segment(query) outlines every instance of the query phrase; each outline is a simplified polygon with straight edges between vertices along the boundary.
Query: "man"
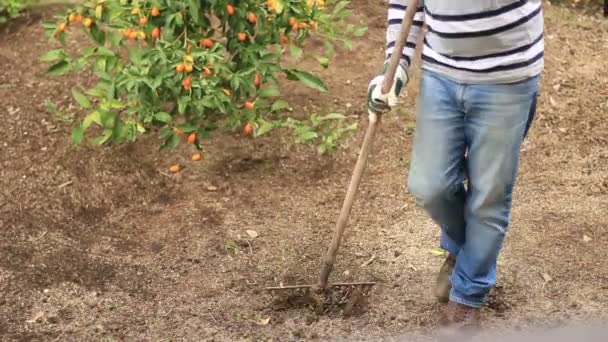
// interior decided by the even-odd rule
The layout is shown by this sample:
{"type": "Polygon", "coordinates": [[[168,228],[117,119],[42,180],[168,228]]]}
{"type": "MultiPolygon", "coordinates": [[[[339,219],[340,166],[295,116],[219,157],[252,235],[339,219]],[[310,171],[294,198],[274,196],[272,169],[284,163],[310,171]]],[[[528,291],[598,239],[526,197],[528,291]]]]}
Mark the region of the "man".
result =
{"type": "MultiPolygon", "coordinates": [[[[449,252],[437,278],[435,293],[441,302],[448,302],[441,322],[446,331],[462,331],[479,327],[479,311],[496,280],[496,262],[509,224],[512,194],[517,175],[520,146],[528,131],[535,109],[540,75],[544,67],[543,13],[540,0],[423,0],[419,7],[391,91],[385,95],[381,94],[382,75],[373,78],[368,88],[368,107],[371,112],[383,113],[395,106],[401,90],[409,80],[408,71],[423,23],[428,27],[422,51],[422,69],[411,164],[407,187],[418,203],[441,228],[440,246],[449,252]]],[[[409,0],[389,0],[385,69],[392,53],[409,0]]]]}

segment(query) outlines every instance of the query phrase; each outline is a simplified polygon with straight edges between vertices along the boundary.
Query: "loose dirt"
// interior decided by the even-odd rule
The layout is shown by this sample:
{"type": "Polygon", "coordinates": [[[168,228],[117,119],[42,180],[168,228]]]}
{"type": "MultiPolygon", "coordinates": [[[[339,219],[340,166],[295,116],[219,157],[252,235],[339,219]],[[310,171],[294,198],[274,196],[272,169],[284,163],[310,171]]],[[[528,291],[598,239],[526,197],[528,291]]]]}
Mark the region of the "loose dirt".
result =
{"type": "MultiPolygon", "coordinates": [[[[321,258],[329,243],[365,127],[365,94],[368,80],[379,70],[383,56],[386,3],[377,1],[355,0],[352,5],[358,20],[369,25],[370,34],[354,43],[354,52],[341,50],[329,70],[317,69],[331,89],[327,95],[288,82],[286,93],[297,113],[339,111],[362,119],[361,130],[333,156],[317,156],[314,147],[293,145],[290,136],[279,132],[255,141],[226,133],[205,144],[201,162],[191,162],[188,147],[158,153],[156,137],[150,136],[132,145],[89,147],[70,144],[71,87],[78,82],[90,82],[86,75],[48,78],[38,56],[56,45],[47,40],[40,24],[58,11],[58,7],[36,9],[24,18],[0,28],[0,131],[0,337],[8,341],[161,340],[191,340],[222,341],[370,339],[432,331],[442,306],[434,302],[430,289],[442,260],[430,252],[437,246],[438,228],[414,204],[405,187],[413,128],[417,75],[407,89],[402,106],[384,119],[354,207],[331,281],[378,281],[363,313],[349,316],[318,315],[306,305],[277,310],[265,286],[316,282],[321,258]],[[175,161],[185,164],[185,170],[175,176],[164,173],[175,161]],[[48,110],[46,101],[56,102],[61,112],[48,110]],[[245,230],[254,230],[258,236],[252,239],[245,230]]],[[[499,284],[483,314],[489,327],[524,328],[530,324],[556,326],[567,320],[607,319],[608,313],[608,268],[604,251],[608,243],[608,20],[546,5],[546,66],[537,116],[522,156],[520,176],[514,198],[513,222],[499,264],[499,284]]]]}

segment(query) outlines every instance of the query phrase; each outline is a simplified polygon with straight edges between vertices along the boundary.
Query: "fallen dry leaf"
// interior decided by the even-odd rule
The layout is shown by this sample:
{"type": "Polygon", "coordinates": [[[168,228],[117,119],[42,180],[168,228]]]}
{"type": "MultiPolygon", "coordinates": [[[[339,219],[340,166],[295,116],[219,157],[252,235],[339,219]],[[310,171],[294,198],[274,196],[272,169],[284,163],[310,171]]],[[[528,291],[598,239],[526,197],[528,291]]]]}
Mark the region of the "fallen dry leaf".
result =
{"type": "Polygon", "coordinates": [[[586,235],[583,235],[583,241],[586,243],[588,243],[592,241],[592,238],[586,235]]]}
{"type": "Polygon", "coordinates": [[[259,235],[256,231],[252,230],[246,230],[247,235],[251,238],[254,239],[258,237],[259,235]]]}
{"type": "Polygon", "coordinates": [[[372,257],[361,265],[361,267],[365,267],[369,265],[375,260],[376,256],[374,254],[372,257]]]}
{"type": "Polygon", "coordinates": [[[555,108],[559,107],[557,102],[554,98],[550,96],[549,99],[550,105],[555,108]]]}
{"type": "Polygon", "coordinates": [[[548,274],[543,272],[544,273],[541,273],[542,278],[546,281],[544,282],[550,282],[552,281],[552,277],[548,274]]]}
{"type": "Polygon", "coordinates": [[[264,319],[262,319],[257,322],[257,324],[263,326],[268,325],[270,321],[270,317],[264,319]]]}
{"type": "Polygon", "coordinates": [[[38,320],[44,316],[44,312],[42,311],[37,311],[30,319],[25,322],[28,323],[34,323],[38,321],[38,320]]]}

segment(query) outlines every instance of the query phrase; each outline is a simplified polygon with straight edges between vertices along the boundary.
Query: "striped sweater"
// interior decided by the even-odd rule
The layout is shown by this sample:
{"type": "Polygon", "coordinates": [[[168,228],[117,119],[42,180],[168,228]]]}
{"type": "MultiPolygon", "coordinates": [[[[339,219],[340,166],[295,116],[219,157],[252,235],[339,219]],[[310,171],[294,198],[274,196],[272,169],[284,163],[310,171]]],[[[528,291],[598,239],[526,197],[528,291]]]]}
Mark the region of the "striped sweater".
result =
{"type": "MultiPolygon", "coordinates": [[[[424,22],[428,29],[423,41],[422,58],[422,68],[442,74],[458,82],[465,83],[506,83],[515,82],[541,73],[544,66],[543,14],[541,0],[421,0],[401,59],[409,66],[413,57],[418,37],[424,22]]],[[[401,27],[401,23],[410,0],[389,0],[387,32],[386,37],[387,42],[385,57],[390,58],[401,27]]]]}

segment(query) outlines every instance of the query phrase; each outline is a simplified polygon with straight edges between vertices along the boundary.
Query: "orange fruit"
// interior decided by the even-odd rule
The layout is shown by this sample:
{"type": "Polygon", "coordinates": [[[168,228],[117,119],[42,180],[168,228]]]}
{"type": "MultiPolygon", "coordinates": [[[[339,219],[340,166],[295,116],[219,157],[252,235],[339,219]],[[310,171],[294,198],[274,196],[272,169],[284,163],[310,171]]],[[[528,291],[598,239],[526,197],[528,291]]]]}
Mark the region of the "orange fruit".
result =
{"type": "Polygon", "coordinates": [[[261,78],[259,74],[260,73],[256,73],[254,79],[254,84],[257,88],[258,87],[261,85],[261,78]]]}
{"type": "Polygon", "coordinates": [[[296,17],[290,17],[289,21],[289,25],[292,26],[296,24],[297,22],[295,18],[296,17]]]}
{"type": "Polygon", "coordinates": [[[136,31],[130,31],[128,34],[128,38],[132,40],[135,40],[138,36],[138,32],[136,31]]]}
{"type": "Polygon", "coordinates": [[[295,22],[292,26],[292,30],[295,32],[299,31],[298,30],[298,24],[296,23],[295,22]]]}
{"type": "Polygon", "coordinates": [[[249,135],[250,134],[253,132],[253,125],[251,123],[247,123],[244,127],[244,133],[249,135]]]}
{"type": "Polygon", "coordinates": [[[191,88],[191,78],[192,77],[188,76],[183,80],[182,81],[182,85],[185,90],[190,90],[191,88]]]}
{"type": "Polygon", "coordinates": [[[68,21],[71,23],[75,22],[77,14],[75,13],[71,13],[68,18],[68,21]]]}
{"type": "Polygon", "coordinates": [[[84,18],[81,14],[77,14],[75,18],[75,22],[82,22],[84,18]]]}
{"type": "Polygon", "coordinates": [[[194,60],[192,56],[190,55],[185,55],[184,58],[184,62],[189,63],[193,63],[194,60]]]}
{"type": "Polygon", "coordinates": [[[235,10],[233,6],[229,4],[228,4],[226,8],[229,15],[233,15],[235,12],[235,10]]]}
{"type": "Polygon", "coordinates": [[[193,71],[193,66],[190,64],[186,64],[185,67],[185,71],[189,73],[193,71]]]}
{"type": "Polygon", "coordinates": [[[141,31],[139,31],[138,34],[138,38],[143,39],[147,38],[146,37],[146,36],[145,32],[141,31]]]}
{"type": "Polygon", "coordinates": [[[159,7],[153,6],[150,13],[151,15],[151,16],[155,17],[160,15],[160,10],[157,8],[159,7]]]}
{"type": "Polygon", "coordinates": [[[188,135],[187,141],[188,143],[193,144],[196,140],[196,133],[192,133],[188,135]]]}
{"type": "Polygon", "coordinates": [[[126,28],[128,29],[123,29],[122,31],[123,35],[125,38],[129,38],[129,36],[132,31],[132,29],[130,28],[126,28]]]}
{"type": "Polygon", "coordinates": [[[181,166],[179,164],[175,164],[175,165],[170,166],[169,171],[173,173],[177,173],[177,172],[181,171],[181,166]]]}
{"type": "Polygon", "coordinates": [[[248,110],[253,110],[255,105],[254,104],[253,102],[248,101],[246,102],[245,103],[245,108],[248,110]]]}
{"type": "Polygon", "coordinates": [[[251,12],[249,12],[248,15],[248,21],[253,24],[255,24],[257,20],[257,18],[255,14],[251,12]]]}
{"type": "Polygon", "coordinates": [[[308,24],[304,22],[302,22],[299,24],[299,28],[304,29],[306,29],[308,26],[308,24]]]}
{"type": "Polygon", "coordinates": [[[310,26],[314,31],[317,27],[317,23],[314,21],[310,21],[310,26]]]}
{"type": "Polygon", "coordinates": [[[202,157],[201,153],[194,153],[191,158],[194,161],[199,161],[203,158],[202,157]]]}
{"type": "Polygon", "coordinates": [[[135,15],[140,13],[140,11],[139,7],[134,7],[131,12],[131,14],[135,15]]]}
{"type": "Polygon", "coordinates": [[[185,132],[183,130],[179,129],[176,127],[175,129],[174,127],[174,132],[179,135],[183,135],[185,132]]]}
{"type": "Polygon", "coordinates": [[[212,73],[210,69],[206,67],[203,67],[204,74],[207,76],[210,76],[212,73]]]}
{"type": "Polygon", "coordinates": [[[280,39],[280,43],[283,45],[285,45],[289,43],[289,38],[287,36],[283,35],[281,35],[280,39]]]}
{"type": "Polygon", "coordinates": [[[272,10],[275,11],[276,9],[276,0],[267,0],[267,7],[272,10]]]}
{"type": "Polygon", "coordinates": [[[62,22],[58,24],[57,29],[58,32],[63,32],[65,31],[67,27],[67,23],[63,22],[62,22]]]}
{"type": "Polygon", "coordinates": [[[183,72],[185,68],[185,64],[181,63],[183,64],[178,64],[176,67],[176,71],[179,73],[183,72]]]}
{"type": "Polygon", "coordinates": [[[246,40],[247,39],[247,35],[243,32],[239,32],[237,35],[238,40],[242,42],[246,40]]]}
{"type": "Polygon", "coordinates": [[[83,21],[83,25],[87,27],[88,28],[90,28],[93,24],[93,20],[90,18],[84,18],[83,21]]]}
{"type": "Polygon", "coordinates": [[[213,45],[213,41],[210,39],[206,38],[201,41],[201,47],[211,48],[213,45]]]}
{"type": "Polygon", "coordinates": [[[316,2],[318,7],[324,7],[325,5],[325,1],[323,0],[317,0],[316,2]]]}
{"type": "Polygon", "coordinates": [[[151,36],[153,39],[158,39],[160,36],[160,28],[156,27],[152,30],[151,36]]]}
{"type": "Polygon", "coordinates": [[[139,21],[140,25],[144,26],[145,25],[147,24],[148,20],[149,19],[145,16],[144,16],[140,18],[139,21]]]}

